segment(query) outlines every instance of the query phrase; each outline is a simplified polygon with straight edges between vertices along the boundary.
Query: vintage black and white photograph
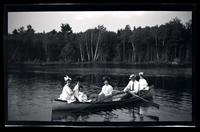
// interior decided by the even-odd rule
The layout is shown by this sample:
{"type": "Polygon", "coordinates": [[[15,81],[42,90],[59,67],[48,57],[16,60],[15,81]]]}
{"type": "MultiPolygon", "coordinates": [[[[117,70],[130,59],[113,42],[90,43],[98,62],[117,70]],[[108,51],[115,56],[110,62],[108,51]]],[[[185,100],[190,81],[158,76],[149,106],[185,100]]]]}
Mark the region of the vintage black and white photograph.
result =
{"type": "Polygon", "coordinates": [[[193,121],[193,117],[192,68],[192,46],[193,42],[192,29],[193,20],[192,11],[22,11],[8,11],[7,16],[7,35],[5,40],[7,68],[7,121],[32,121],[57,122],[132,122],[189,122],[193,121]]]}

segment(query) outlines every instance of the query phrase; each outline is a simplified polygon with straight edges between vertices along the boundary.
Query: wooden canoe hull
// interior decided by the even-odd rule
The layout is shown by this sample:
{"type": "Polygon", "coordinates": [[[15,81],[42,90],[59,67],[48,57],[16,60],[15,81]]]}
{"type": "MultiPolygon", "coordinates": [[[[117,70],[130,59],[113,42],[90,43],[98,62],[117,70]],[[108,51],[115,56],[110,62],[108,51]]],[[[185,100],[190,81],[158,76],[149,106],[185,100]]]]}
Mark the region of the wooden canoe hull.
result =
{"type": "MultiPolygon", "coordinates": [[[[76,102],[68,104],[66,101],[56,100],[53,101],[53,106],[52,110],[55,111],[79,111],[86,110],[98,110],[102,109],[115,108],[122,107],[126,105],[132,105],[136,103],[141,102],[141,99],[140,99],[136,97],[131,97],[131,98],[124,100],[117,101],[105,102],[97,102],[99,103],[91,102],[84,102],[86,103],[76,102]]],[[[153,88],[152,88],[145,93],[146,94],[140,95],[140,97],[145,98],[152,98],[153,92],[153,88]]]]}

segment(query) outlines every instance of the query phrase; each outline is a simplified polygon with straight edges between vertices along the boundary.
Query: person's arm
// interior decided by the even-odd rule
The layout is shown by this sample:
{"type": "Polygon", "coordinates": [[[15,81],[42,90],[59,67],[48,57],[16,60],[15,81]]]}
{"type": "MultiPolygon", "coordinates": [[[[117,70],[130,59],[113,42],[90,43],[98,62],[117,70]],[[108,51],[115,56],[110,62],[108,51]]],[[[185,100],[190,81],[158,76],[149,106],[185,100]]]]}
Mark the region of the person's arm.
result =
{"type": "Polygon", "coordinates": [[[109,91],[109,95],[112,95],[113,89],[114,88],[110,85],[109,91]]]}
{"type": "Polygon", "coordinates": [[[146,80],[145,78],[145,85],[147,88],[148,84],[146,80]]]}
{"type": "Polygon", "coordinates": [[[99,95],[103,94],[104,90],[104,86],[103,85],[101,92],[100,91],[99,95]]]}
{"type": "Polygon", "coordinates": [[[77,91],[78,89],[78,85],[76,84],[73,90],[73,91],[77,91]]]}
{"type": "Polygon", "coordinates": [[[83,93],[82,92],[81,98],[83,102],[87,101],[88,99],[87,100],[87,95],[83,93]]]}
{"type": "Polygon", "coordinates": [[[73,92],[76,97],[78,96],[79,89],[79,85],[78,84],[74,87],[73,92]]]}
{"type": "Polygon", "coordinates": [[[126,87],[125,87],[123,91],[125,92],[131,89],[131,82],[129,80],[129,82],[126,87]]]}
{"type": "Polygon", "coordinates": [[[68,87],[66,92],[70,95],[73,95],[73,91],[69,88],[68,87]]]}

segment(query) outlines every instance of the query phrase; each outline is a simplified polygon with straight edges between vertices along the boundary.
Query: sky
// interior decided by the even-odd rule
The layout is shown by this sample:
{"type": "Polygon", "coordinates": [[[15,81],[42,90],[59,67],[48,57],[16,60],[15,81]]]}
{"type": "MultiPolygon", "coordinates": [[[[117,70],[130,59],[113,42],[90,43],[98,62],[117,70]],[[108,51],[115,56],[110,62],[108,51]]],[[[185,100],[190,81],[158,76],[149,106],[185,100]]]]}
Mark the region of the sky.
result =
{"type": "Polygon", "coordinates": [[[76,11],[72,12],[66,11],[68,12],[8,12],[8,32],[11,34],[14,29],[18,29],[23,26],[24,26],[26,30],[26,26],[30,24],[35,31],[38,32],[48,32],[53,30],[60,31],[61,29],[60,27],[62,23],[64,24],[68,23],[71,26],[74,33],[80,32],[82,31],[83,32],[90,28],[94,28],[98,26],[99,25],[104,25],[108,31],[112,31],[117,32],[118,29],[123,29],[128,23],[133,30],[134,25],[136,27],[142,26],[140,27],[151,26],[152,26],[164,24],[169,21],[176,17],[180,19],[183,24],[184,24],[189,21],[192,17],[192,12],[190,11],[76,11]]]}

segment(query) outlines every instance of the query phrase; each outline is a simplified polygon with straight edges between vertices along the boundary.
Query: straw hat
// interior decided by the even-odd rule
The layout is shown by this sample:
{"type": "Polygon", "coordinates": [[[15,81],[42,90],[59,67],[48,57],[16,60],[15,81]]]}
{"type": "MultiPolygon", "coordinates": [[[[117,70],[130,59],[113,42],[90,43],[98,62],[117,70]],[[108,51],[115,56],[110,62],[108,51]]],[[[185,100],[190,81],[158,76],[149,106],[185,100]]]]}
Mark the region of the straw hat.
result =
{"type": "Polygon", "coordinates": [[[143,72],[139,72],[139,76],[144,76],[144,73],[143,72]]]}
{"type": "Polygon", "coordinates": [[[137,76],[135,74],[131,74],[129,77],[129,79],[134,78],[137,76]]]}

